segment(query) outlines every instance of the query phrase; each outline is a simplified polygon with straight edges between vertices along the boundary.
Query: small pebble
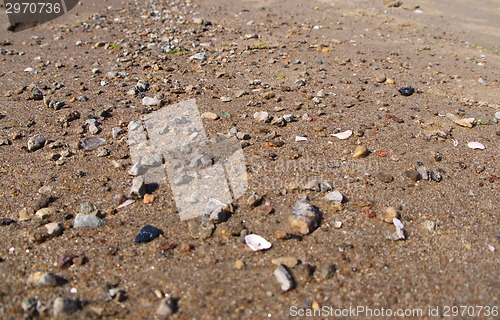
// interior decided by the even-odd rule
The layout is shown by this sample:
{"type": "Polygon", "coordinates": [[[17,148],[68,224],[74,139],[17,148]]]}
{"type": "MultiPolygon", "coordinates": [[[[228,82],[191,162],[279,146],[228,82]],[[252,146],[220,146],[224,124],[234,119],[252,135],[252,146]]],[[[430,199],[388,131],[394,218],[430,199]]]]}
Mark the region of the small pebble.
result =
{"type": "Polygon", "coordinates": [[[400,217],[400,215],[396,208],[392,207],[387,207],[384,213],[378,216],[384,222],[392,224],[393,223],[393,219],[395,218],[399,219],[400,217]]]}
{"type": "Polygon", "coordinates": [[[245,264],[243,260],[236,260],[234,264],[234,267],[239,270],[243,269],[245,266],[245,264]]]}
{"type": "Polygon", "coordinates": [[[149,242],[155,239],[161,235],[162,231],[159,229],[155,227],[150,225],[145,225],[139,232],[136,236],[134,240],[136,243],[140,243],[149,242]]]}
{"type": "Polygon", "coordinates": [[[53,287],[57,286],[59,283],[59,278],[55,275],[51,273],[45,272],[33,272],[28,278],[28,282],[30,283],[38,286],[53,287]]]}
{"type": "Polygon", "coordinates": [[[54,300],[53,305],[53,310],[54,318],[57,318],[56,319],[70,315],[77,311],[79,308],[79,304],[75,301],[71,299],[67,298],[59,297],[54,300]]]}
{"type": "Polygon", "coordinates": [[[393,181],[394,179],[392,175],[384,173],[378,173],[376,176],[379,180],[385,183],[389,183],[393,181]]]}
{"type": "Polygon", "coordinates": [[[46,139],[44,135],[42,134],[38,134],[36,135],[31,137],[28,141],[28,150],[32,152],[40,149],[43,148],[46,142],[46,139]]]}
{"type": "Polygon", "coordinates": [[[292,276],[286,267],[282,264],[275,269],[274,274],[276,279],[280,285],[281,289],[285,291],[291,290],[294,286],[294,281],[292,276]]]}
{"type": "Polygon", "coordinates": [[[418,171],[414,169],[410,169],[410,170],[405,171],[405,175],[413,181],[416,182],[422,179],[422,177],[418,171]]]}
{"type": "Polygon", "coordinates": [[[369,152],[367,148],[364,146],[360,145],[358,146],[357,146],[353,153],[353,157],[356,158],[363,158],[367,156],[368,156],[369,152]]]}
{"type": "Polygon", "coordinates": [[[168,319],[171,315],[177,311],[177,301],[170,297],[161,300],[161,301],[156,311],[156,315],[161,319],[168,319]]]}
{"type": "Polygon", "coordinates": [[[322,217],[321,213],[318,208],[314,207],[306,200],[300,200],[293,206],[291,214],[289,218],[290,224],[293,231],[305,235],[310,233],[318,227],[322,217]]]}
{"type": "Polygon", "coordinates": [[[52,237],[56,237],[59,236],[63,234],[64,228],[63,224],[59,222],[53,222],[46,224],[45,227],[47,230],[48,235],[52,237]]]}
{"type": "Polygon", "coordinates": [[[282,264],[289,268],[293,268],[297,265],[299,261],[296,257],[292,256],[285,256],[281,257],[275,258],[271,260],[271,263],[276,265],[280,265],[282,264]]]}
{"type": "Polygon", "coordinates": [[[47,207],[49,208],[43,208],[38,210],[35,214],[39,219],[44,220],[56,215],[57,214],[57,210],[51,207],[47,207]]]}
{"type": "Polygon", "coordinates": [[[203,119],[214,120],[218,120],[219,118],[219,117],[216,113],[210,112],[205,112],[201,114],[201,118],[203,119]]]}
{"type": "Polygon", "coordinates": [[[334,191],[325,195],[324,199],[330,201],[337,203],[342,203],[344,198],[344,196],[338,191],[334,191]]]}
{"type": "Polygon", "coordinates": [[[79,213],[75,218],[73,228],[82,228],[86,227],[91,228],[97,228],[105,225],[106,223],[105,221],[98,217],[94,215],[89,215],[81,213],[79,213]]]}

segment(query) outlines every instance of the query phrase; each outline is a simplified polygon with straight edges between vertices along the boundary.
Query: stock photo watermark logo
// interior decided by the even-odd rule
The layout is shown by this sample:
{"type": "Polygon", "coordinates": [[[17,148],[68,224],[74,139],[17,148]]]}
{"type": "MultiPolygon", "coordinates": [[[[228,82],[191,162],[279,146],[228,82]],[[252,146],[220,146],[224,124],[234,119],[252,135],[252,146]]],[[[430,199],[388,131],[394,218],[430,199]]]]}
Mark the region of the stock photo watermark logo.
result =
{"type": "Polygon", "coordinates": [[[65,14],[75,7],[79,2],[79,0],[40,0],[36,1],[18,0],[3,0],[6,14],[7,14],[10,24],[7,30],[14,32],[19,32],[53,20],[65,14]]]}
{"type": "Polygon", "coordinates": [[[235,136],[217,135],[210,139],[206,136],[195,98],[165,107],[159,110],[144,116],[141,121],[130,122],[128,126],[128,141],[132,163],[132,172],[147,184],[161,185],[169,182],[175,203],[181,219],[185,220],[204,215],[209,216],[221,210],[243,195],[248,187],[246,166],[243,151],[239,141],[235,136]]]}

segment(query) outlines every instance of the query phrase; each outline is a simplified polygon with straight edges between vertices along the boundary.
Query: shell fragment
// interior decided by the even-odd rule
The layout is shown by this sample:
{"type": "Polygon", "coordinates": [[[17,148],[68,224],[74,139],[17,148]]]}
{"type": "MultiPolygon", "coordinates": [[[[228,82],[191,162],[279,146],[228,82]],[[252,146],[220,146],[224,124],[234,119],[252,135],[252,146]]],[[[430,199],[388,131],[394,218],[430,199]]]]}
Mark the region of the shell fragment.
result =
{"type": "Polygon", "coordinates": [[[351,136],[353,132],[350,130],[346,130],[346,131],[334,134],[332,134],[332,136],[337,137],[337,138],[342,140],[347,139],[351,136]]]}
{"type": "Polygon", "coordinates": [[[245,241],[248,246],[254,251],[257,251],[269,249],[272,245],[271,243],[262,237],[258,235],[254,234],[250,234],[250,235],[245,236],[245,241]]]}
{"type": "Polygon", "coordinates": [[[470,148],[473,149],[483,149],[487,148],[481,143],[477,142],[470,142],[466,145],[470,148]]]}

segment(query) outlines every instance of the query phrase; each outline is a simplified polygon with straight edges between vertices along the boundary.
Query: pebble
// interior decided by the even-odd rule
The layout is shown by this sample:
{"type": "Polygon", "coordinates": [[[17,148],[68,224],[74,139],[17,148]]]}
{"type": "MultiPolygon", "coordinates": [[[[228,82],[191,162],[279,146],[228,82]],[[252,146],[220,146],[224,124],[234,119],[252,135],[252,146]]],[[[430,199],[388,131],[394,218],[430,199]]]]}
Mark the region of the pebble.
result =
{"type": "Polygon", "coordinates": [[[167,297],[161,301],[156,311],[156,315],[161,319],[166,319],[171,315],[177,311],[177,304],[176,300],[171,297],[167,297]]]}
{"type": "Polygon", "coordinates": [[[136,236],[134,240],[136,243],[140,243],[149,242],[155,239],[160,236],[163,232],[159,229],[151,225],[147,225],[142,228],[136,236]]]}
{"type": "Polygon", "coordinates": [[[60,318],[65,316],[70,315],[77,311],[79,308],[79,304],[78,302],[68,298],[58,297],[54,299],[53,306],[53,314],[55,319],[60,318]]]}
{"type": "Polygon", "coordinates": [[[499,111],[495,113],[495,118],[499,120],[500,120],[500,111],[499,111]]]}
{"type": "Polygon", "coordinates": [[[143,176],[136,176],[132,181],[132,185],[129,193],[131,196],[135,196],[142,197],[145,193],[145,181],[143,176]]]}
{"type": "Polygon", "coordinates": [[[266,122],[270,121],[269,115],[268,112],[262,111],[258,112],[255,112],[253,116],[257,121],[261,121],[266,122]]]}
{"type": "Polygon", "coordinates": [[[45,227],[47,230],[48,235],[52,237],[56,237],[59,236],[63,234],[64,228],[63,224],[59,222],[53,222],[46,224],[45,227]]]}
{"type": "Polygon", "coordinates": [[[149,97],[144,97],[142,100],[142,104],[145,106],[157,106],[159,104],[160,100],[156,97],[153,98],[149,97]]]}
{"type": "Polygon", "coordinates": [[[381,72],[378,72],[374,74],[373,77],[374,78],[376,82],[381,83],[385,82],[386,80],[387,79],[385,74],[381,72]]]}
{"type": "Polygon", "coordinates": [[[58,285],[60,281],[60,278],[52,273],[44,272],[33,272],[28,278],[28,283],[35,284],[33,285],[39,286],[54,287],[58,285]]]}
{"type": "Polygon", "coordinates": [[[27,221],[33,219],[31,218],[35,216],[35,211],[34,209],[29,207],[24,207],[19,213],[19,221],[27,221]]]}
{"type": "Polygon", "coordinates": [[[292,276],[288,270],[285,265],[281,264],[274,271],[274,275],[280,286],[283,291],[287,291],[292,289],[294,286],[294,280],[292,276]]]}
{"type": "Polygon", "coordinates": [[[317,192],[321,191],[320,190],[320,183],[317,179],[313,179],[305,184],[303,188],[305,190],[309,190],[317,192]]]}
{"type": "Polygon", "coordinates": [[[250,195],[247,200],[247,205],[254,207],[258,206],[262,201],[263,200],[262,197],[257,194],[253,193],[255,194],[250,195]]]}
{"type": "Polygon", "coordinates": [[[156,197],[152,194],[145,194],[143,198],[143,202],[146,204],[150,204],[154,202],[155,198],[156,197]]]}
{"type": "Polygon", "coordinates": [[[271,263],[275,265],[280,265],[282,264],[289,268],[293,268],[297,265],[299,261],[296,257],[292,256],[283,256],[281,257],[275,258],[271,260],[271,263]]]}
{"type": "Polygon", "coordinates": [[[51,197],[47,195],[43,194],[41,194],[35,203],[34,208],[35,211],[39,210],[39,209],[47,207],[50,203],[51,201],[51,197]]]}
{"type": "Polygon", "coordinates": [[[75,218],[73,228],[82,228],[86,227],[91,228],[97,228],[105,225],[106,223],[105,221],[98,217],[94,215],[89,215],[81,213],[79,213],[75,218]]]}
{"type": "Polygon", "coordinates": [[[393,224],[393,219],[395,218],[399,219],[400,217],[400,215],[396,208],[392,207],[387,207],[383,214],[379,215],[379,219],[387,223],[393,224]]]}
{"type": "Polygon", "coordinates": [[[435,171],[431,171],[429,175],[430,179],[433,181],[438,182],[442,181],[442,176],[439,172],[435,171]]]}
{"type": "Polygon", "coordinates": [[[245,264],[243,260],[239,259],[240,260],[236,260],[234,264],[234,267],[239,270],[243,269],[245,266],[245,264]]]}
{"type": "Polygon", "coordinates": [[[238,132],[237,131],[236,136],[239,140],[250,140],[251,138],[251,137],[248,133],[238,132]]]}
{"type": "Polygon", "coordinates": [[[335,274],[336,270],[337,270],[335,265],[331,264],[323,264],[318,267],[314,274],[316,280],[321,281],[329,279],[335,274]]]}
{"type": "Polygon", "coordinates": [[[367,148],[364,146],[360,145],[358,146],[357,146],[353,153],[353,157],[356,158],[363,158],[367,156],[368,156],[369,152],[367,148]]]}
{"type": "Polygon", "coordinates": [[[413,181],[416,182],[422,179],[422,177],[420,173],[416,170],[414,169],[410,169],[405,171],[405,175],[413,181]]]}
{"type": "Polygon", "coordinates": [[[195,239],[200,239],[202,240],[207,239],[211,237],[214,229],[215,229],[215,225],[213,221],[209,220],[203,220],[199,218],[197,219],[192,219],[188,221],[188,228],[192,237],[195,239]]]}
{"type": "Polygon", "coordinates": [[[305,235],[310,233],[316,229],[319,225],[321,220],[321,213],[318,208],[311,205],[308,200],[300,200],[293,206],[291,214],[289,218],[290,224],[293,231],[305,235]]]}
{"type": "Polygon", "coordinates": [[[419,166],[417,169],[417,171],[420,175],[422,180],[428,180],[429,178],[429,174],[427,170],[424,166],[419,166]]]}
{"type": "Polygon", "coordinates": [[[394,179],[394,177],[392,175],[384,173],[378,173],[376,176],[379,180],[385,183],[389,183],[393,181],[394,179]]]}
{"type": "Polygon", "coordinates": [[[97,136],[93,136],[83,140],[80,142],[80,146],[86,151],[94,150],[106,142],[105,140],[97,136]]]}
{"type": "Polygon", "coordinates": [[[434,222],[430,220],[425,220],[423,223],[424,228],[425,228],[430,231],[432,231],[436,229],[436,225],[435,222],[434,222]]]}
{"type": "Polygon", "coordinates": [[[416,90],[412,87],[411,86],[407,87],[403,87],[399,89],[398,90],[401,95],[406,96],[411,96],[415,91],[416,90]]]}
{"type": "Polygon", "coordinates": [[[338,191],[334,191],[325,195],[324,199],[330,201],[334,202],[335,203],[342,203],[343,199],[344,201],[344,196],[338,191]]]}
{"type": "Polygon", "coordinates": [[[101,146],[99,147],[98,147],[96,155],[99,157],[105,157],[109,155],[110,154],[110,150],[102,146],[101,146]]]}
{"type": "Polygon", "coordinates": [[[49,207],[51,208],[43,208],[38,210],[35,214],[39,219],[43,220],[48,219],[48,218],[57,214],[57,210],[53,208],[49,207]]]}
{"type": "Polygon", "coordinates": [[[28,141],[28,150],[32,152],[40,149],[43,148],[46,142],[46,139],[44,135],[42,134],[38,134],[36,135],[31,137],[28,141]]]}
{"type": "Polygon", "coordinates": [[[201,114],[201,118],[203,119],[214,120],[218,120],[220,118],[216,113],[210,112],[205,112],[201,114]]]}
{"type": "Polygon", "coordinates": [[[142,166],[141,162],[137,162],[133,164],[128,171],[129,174],[133,176],[137,176],[141,175],[145,173],[147,169],[142,166]]]}
{"type": "Polygon", "coordinates": [[[189,56],[189,60],[190,60],[206,61],[207,57],[205,53],[197,53],[195,54],[190,57],[189,56]]]}

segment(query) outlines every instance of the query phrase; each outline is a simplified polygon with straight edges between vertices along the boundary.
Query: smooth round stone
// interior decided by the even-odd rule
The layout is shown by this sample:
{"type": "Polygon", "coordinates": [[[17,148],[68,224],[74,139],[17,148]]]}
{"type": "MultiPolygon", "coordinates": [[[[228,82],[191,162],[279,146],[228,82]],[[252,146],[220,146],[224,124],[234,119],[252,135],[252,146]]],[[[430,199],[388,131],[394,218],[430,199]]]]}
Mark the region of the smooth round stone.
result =
{"type": "Polygon", "coordinates": [[[149,242],[155,239],[161,235],[162,231],[159,229],[155,227],[150,225],[145,225],[139,232],[136,236],[134,240],[136,243],[140,243],[149,242]]]}
{"type": "Polygon", "coordinates": [[[36,135],[31,137],[28,141],[28,150],[32,152],[40,149],[43,148],[46,142],[46,139],[44,135],[42,134],[38,134],[36,135]]]}

